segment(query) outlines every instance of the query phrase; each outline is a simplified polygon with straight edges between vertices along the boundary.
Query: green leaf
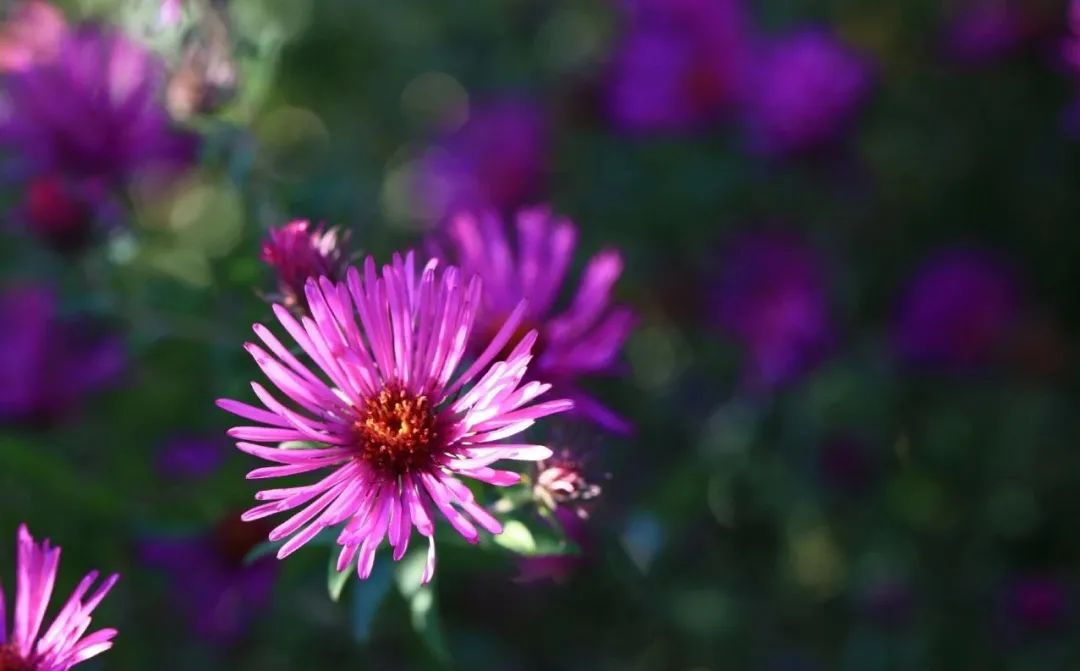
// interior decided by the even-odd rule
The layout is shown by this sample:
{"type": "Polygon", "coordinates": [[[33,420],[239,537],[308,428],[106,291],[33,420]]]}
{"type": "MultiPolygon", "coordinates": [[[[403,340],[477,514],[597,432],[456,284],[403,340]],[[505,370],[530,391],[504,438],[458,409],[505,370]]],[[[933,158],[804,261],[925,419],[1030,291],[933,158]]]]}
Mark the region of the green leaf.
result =
{"type": "Polygon", "coordinates": [[[393,570],[389,561],[377,561],[368,580],[358,581],[352,592],[350,620],[354,639],[359,643],[367,643],[370,638],[372,623],[392,584],[393,570]]]}
{"type": "Polygon", "coordinates": [[[286,441],[279,444],[279,448],[284,450],[317,449],[323,449],[327,447],[326,443],[322,443],[311,441],[286,441]]]}
{"type": "Polygon", "coordinates": [[[426,646],[436,658],[443,662],[449,662],[449,653],[443,634],[439,616],[435,591],[432,585],[422,585],[421,580],[426,563],[426,550],[413,550],[396,565],[395,580],[399,591],[408,604],[413,628],[426,646]]]}
{"type": "Polygon", "coordinates": [[[524,523],[516,520],[510,520],[504,524],[503,531],[494,537],[494,542],[500,546],[515,553],[528,555],[535,554],[537,549],[537,543],[532,533],[524,523]]]}
{"type": "Polygon", "coordinates": [[[338,571],[336,567],[338,556],[338,552],[332,550],[329,554],[329,558],[327,578],[327,585],[328,593],[332,601],[339,602],[343,590],[353,572],[355,565],[355,561],[350,561],[342,571],[338,571]]]}

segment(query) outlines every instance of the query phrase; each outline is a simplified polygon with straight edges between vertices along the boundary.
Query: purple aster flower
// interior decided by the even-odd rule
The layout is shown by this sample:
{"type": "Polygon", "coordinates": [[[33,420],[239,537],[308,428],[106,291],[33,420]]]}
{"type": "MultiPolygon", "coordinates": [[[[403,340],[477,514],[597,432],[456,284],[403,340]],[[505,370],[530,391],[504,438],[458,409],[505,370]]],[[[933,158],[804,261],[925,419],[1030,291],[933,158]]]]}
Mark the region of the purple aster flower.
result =
{"type": "Polygon", "coordinates": [[[461,213],[450,220],[444,233],[431,244],[436,254],[460,266],[465,274],[477,274],[485,281],[482,308],[478,314],[478,337],[473,345],[478,351],[523,300],[528,301],[520,334],[532,329],[539,333],[533,369],[538,377],[556,384],[561,393],[574,399],[575,411],[609,429],[626,433],[630,428],[626,421],[577,388],[577,381],[584,376],[612,372],[635,319],[631,309],[612,304],[611,293],[624,265],[619,251],[605,249],[590,259],[571,304],[564,309],[555,308],[576,246],[577,229],[569,219],[554,216],[547,207],[522,210],[515,217],[516,239],[511,240],[498,216],[490,212],[480,215],[461,213]]]}
{"type": "Polygon", "coordinates": [[[269,524],[244,523],[238,515],[231,515],[222,520],[207,532],[192,537],[153,540],[142,543],[141,554],[147,564],[158,568],[170,575],[173,598],[197,635],[212,643],[227,644],[235,642],[245,634],[254,618],[269,605],[279,566],[272,556],[248,562],[244,560],[265,537],[269,524]]]}
{"type": "Polygon", "coordinates": [[[1001,354],[1015,334],[1021,313],[1020,291],[1016,279],[1005,262],[986,252],[969,249],[955,249],[942,252],[929,259],[917,272],[900,300],[894,331],[895,346],[901,359],[912,365],[968,371],[991,363],[1001,354]]]}
{"type": "Polygon", "coordinates": [[[749,53],[750,35],[744,9],[739,0],[626,0],[623,4],[625,11],[625,29],[614,54],[608,78],[606,101],[608,115],[618,128],[631,132],[679,131],[697,128],[712,122],[732,110],[743,94],[743,76],[749,53]]]}
{"type": "Polygon", "coordinates": [[[1045,631],[1055,629],[1065,622],[1069,607],[1069,602],[1066,585],[1054,578],[1038,575],[1019,576],[1007,590],[1007,611],[1011,620],[1025,629],[1045,631]]]}
{"type": "Polygon", "coordinates": [[[327,277],[333,281],[343,280],[350,254],[348,250],[349,232],[342,233],[338,228],[326,229],[321,225],[312,229],[307,220],[295,220],[277,228],[270,229],[263,243],[261,259],[276,271],[278,282],[278,293],[271,298],[291,309],[303,309],[305,284],[309,278],[327,277]]]}
{"type": "Polygon", "coordinates": [[[54,59],[68,31],[62,12],[48,3],[40,0],[30,0],[18,4],[0,28],[0,72],[8,72],[24,70],[38,63],[54,59]]]}
{"type": "Polygon", "coordinates": [[[945,23],[943,40],[946,54],[953,61],[970,65],[983,65],[1009,57],[1025,46],[1038,31],[1037,19],[1024,0],[970,0],[945,23]]]}
{"type": "Polygon", "coordinates": [[[87,596],[89,590],[98,579],[96,570],[85,576],[42,634],[41,630],[54,586],[60,557],[60,548],[51,546],[48,540],[36,543],[24,524],[19,526],[18,537],[16,595],[12,626],[9,634],[4,613],[5,597],[0,589],[0,668],[4,671],[64,671],[111,648],[113,639],[118,632],[114,629],[101,629],[84,636],[91,623],[91,614],[119,578],[116,574],[109,577],[87,596]]]}
{"type": "Polygon", "coordinates": [[[123,347],[118,340],[95,329],[92,323],[58,319],[55,295],[48,289],[41,287],[20,287],[0,292],[0,312],[14,317],[0,322],[0,378],[5,382],[0,387],[0,419],[17,421],[50,422],[75,409],[83,398],[114,383],[124,368],[125,360],[123,347]]]}
{"type": "Polygon", "coordinates": [[[715,317],[719,325],[744,348],[747,358],[743,378],[747,387],[758,390],[769,390],[792,382],[820,362],[828,354],[834,338],[825,273],[821,260],[815,251],[795,237],[777,233],[758,233],[744,236],[732,244],[721,265],[723,269],[714,298],[715,317]]]}
{"type": "Polygon", "coordinates": [[[518,207],[538,192],[545,178],[548,146],[548,127],[541,110],[529,103],[515,100],[495,102],[473,109],[466,124],[428,150],[421,160],[415,182],[416,193],[432,220],[440,220],[459,209],[468,208],[490,208],[505,211],[518,207]]]}
{"type": "Polygon", "coordinates": [[[170,440],[160,449],[157,460],[157,469],[166,480],[186,479],[196,479],[208,476],[217,470],[223,462],[225,453],[219,441],[193,437],[178,437],[170,440]]]}
{"type": "Polygon", "coordinates": [[[164,82],[164,66],[153,53],[111,29],[88,25],[72,30],[61,42],[57,56],[9,74],[3,83],[7,99],[0,121],[0,144],[14,153],[18,170],[28,176],[47,174],[78,180],[96,180],[116,188],[137,174],[172,171],[186,164],[193,157],[194,138],[176,131],[161,101],[164,82]]]}
{"type": "Polygon", "coordinates": [[[478,276],[465,281],[459,269],[431,260],[418,275],[412,253],[397,257],[378,274],[374,260],[369,257],[362,272],[350,267],[345,282],[335,284],[326,278],[308,280],[306,296],[311,315],[297,320],[282,305],[273,306],[278,320],[323,374],[315,374],[261,324],[254,329],[269,351],[253,343],[245,346],[261,369],[291,402],[284,405],[257,382],[251,385],[266,410],[232,400],[218,401],[221,408],[258,424],[231,429],[240,450],[275,464],[249,472],[250,479],[275,478],[326,470],[330,473],[311,485],[263,490],[256,495],[262,504],[244,513],[245,522],[301,508],[268,535],[272,541],[287,539],[278,552],[279,559],[289,555],[324,529],[340,525],[338,570],[355,564],[361,579],[371,575],[376,550],[387,537],[396,561],[405,555],[413,527],[428,539],[428,559],[422,580],[431,580],[435,565],[434,524],[436,510],[470,543],[480,540],[474,522],[493,534],[501,533],[502,525],[477,502],[462,477],[505,487],[521,481],[518,473],[491,467],[501,459],[536,461],[550,457],[552,450],[542,445],[505,442],[543,417],[570,409],[570,400],[533,402],[552,386],[538,381],[525,382],[537,333],[527,333],[502,360],[492,363],[523,323],[525,305],[516,306],[482,353],[459,373],[480,305],[483,287],[478,276]],[[315,442],[320,446],[291,449],[263,446],[293,441],[315,442]]]}
{"type": "Polygon", "coordinates": [[[770,154],[787,154],[815,150],[834,142],[849,128],[866,100],[872,86],[871,68],[867,60],[824,29],[807,28],[788,35],[768,40],[762,46],[752,68],[743,112],[751,144],[758,151],[770,154]]]}

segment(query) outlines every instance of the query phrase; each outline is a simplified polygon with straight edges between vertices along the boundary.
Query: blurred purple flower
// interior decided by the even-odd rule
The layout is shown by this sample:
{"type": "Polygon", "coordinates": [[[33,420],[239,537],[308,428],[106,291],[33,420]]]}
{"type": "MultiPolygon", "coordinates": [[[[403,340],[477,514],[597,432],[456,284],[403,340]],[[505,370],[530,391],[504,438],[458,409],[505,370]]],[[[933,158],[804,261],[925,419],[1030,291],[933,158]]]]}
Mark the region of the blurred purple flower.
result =
{"type": "Polygon", "coordinates": [[[939,253],[928,260],[917,272],[900,300],[894,330],[895,346],[901,359],[911,365],[967,371],[991,363],[1002,353],[1016,332],[1021,312],[1020,290],[1013,274],[1003,261],[986,252],[970,249],[954,249],[939,253]]]}
{"type": "MultiPolygon", "coordinates": [[[[1069,5],[1068,16],[1068,34],[1062,46],[1062,58],[1066,67],[1072,76],[1076,87],[1080,89],[1080,0],[1072,0],[1069,5]]],[[[1078,90],[1073,101],[1065,110],[1063,114],[1063,124],[1067,132],[1074,137],[1080,137],[1080,90],[1078,90]]]]}
{"type": "Polygon", "coordinates": [[[225,446],[218,440],[190,437],[177,437],[166,442],[159,451],[156,465],[159,472],[165,480],[194,479],[206,477],[218,469],[224,460],[225,446]]]}
{"type": "Polygon", "coordinates": [[[24,70],[38,63],[55,58],[68,31],[62,12],[50,4],[41,0],[30,0],[17,4],[7,20],[0,27],[0,72],[10,72],[24,70]]]}
{"type": "Polygon", "coordinates": [[[278,293],[270,298],[293,310],[302,309],[306,302],[304,298],[304,285],[309,278],[326,277],[335,282],[343,280],[350,256],[348,245],[350,234],[337,228],[326,229],[321,225],[312,229],[307,220],[294,220],[282,226],[269,230],[262,246],[261,259],[277,273],[278,293]]]}
{"type": "Polygon", "coordinates": [[[164,25],[171,25],[179,22],[183,14],[183,10],[184,0],[161,0],[159,14],[159,22],[164,25]]]}
{"type": "Polygon", "coordinates": [[[1069,599],[1066,586],[1060,581],[1054,578],[1037,575],[1020,576],[1009,586],[1007,594],[1007,612],[1011,621],[1026,630],[1043,631],[1056,629],[1066,621],[1069,608],[1069,599]]]}
{"type": "Polygon", "coordinates": [[[1037,31],[1036,22],[1030,10],[1025,5],[1026,0],[970,0],[945,25],[943,38],[946,55],[953,61],[970,65],[982,65],[1003,59],[1015,53],[1027,43],[1037,31]]]}
{"type": "Polygon", "coordinates": [[[167,174],[187,164],[193,157],[195,146],[194,137],[177,131],[161,102],[164,82],[164,65],[153,53],[109,28],[87,25],[73,30],[62,39],[56,58],[35,62],[32,67],[9,73],[3,83],[7,99],[0,122],[0,145],[14,152],[17,171],[29,178],[41,174],[58,175],[74,180],[95,180],[116,188],[137,176],[167,174]]]}
{"type": "Polygon", "coordinates": [[[192,537],[148,540],[141,543],[140,554],[145,563],[170,574],[172,597],[196,634],[211,643],[226,644],[235,642],[245,634],[254,618],[269,605],[279,565],[271,555],[246,563],[245,558],[265,538],[269,524],[242,522],[238,514],[225,518],[207,532],[192,537]]]}
{"type": "Polygon", "coordinates": [[[824,268],[818,254],[802,241],[789,235],[774,233],[757,233],[744,236],[733,243],[721,264],[722,272],[714,298],[715,316],[719,326],[743,346],[748,356],[744,372],[744,385],[755,390],[770,390],[792,382],[821,361],[830,350],[834,337],[824,268]]]}
{"type": "Polygon", "coordinates": [[[98,234],[98,224],[102,214],[107,211],[108,196],[100,186],[91,182],[76,182],[57,175],[46,174],[31,179],[24,188],[21,203],[13,214],[13,218],[42,244],[61,252],[77,252],[92,242],[98,234]]]}
{"type": "Polygon", "coordinates": [[[788,154],[815,150],[834,142],[851,126],[872,88],[872,68],[866,59],[841,42],[827,30],[808,28],[784,36],[770,39],[763,44],[749,71],[749,82],[743,113],[751,145],[758,151],[769,154],[788,154]]]}
{"type": "Polygon", "coordinates": [[[555,306],[565,282],[577,239],[577,227],[568,219],[556,216],[546,206],[519,211],[515,218],[516,236],[509,236],[502,220],[495,214],[460,213],[449,221],[445,231],[431,243],[435,254],[460,267],[465,275],[476,274],[483,280],[483,306],[477,317],[476,347],[483,347],[522,300],[527,300],[525,318],[512,344],[533,328],[540,333],[533,350],[536,378],[553,383],[560,394],[574,399],[574,412],[614,431],[625,433],[631,429],[628,423],[577,387],[583,377],[613,372],[636,317],[630,309],[612,302],[612,292],[623,268],[622,254],[613,249],[603,250],[590,259],[570,306],[559,312],[555,306]]]}
{"type": "Polygon", "coordinates": [[[505,100],[473,109],[466,124],[428,149],[420,161],[414,184],[416,197],[422,202],[427,215],[433,220],[440,220],[461,209],[491,208],[503,212],[511,210],[525,203],[540,191],[547,170],[548,128],[541,110],[532,104],[517,100],[505,100]]]}
{"type": "Polygon", "coordinates": [[[750,29],[740,0],[624,0],[625,29],[614,54],[607,87],[607,113],[617,128],[631,132],[680,131],[704,126],[732,110],[742,94],[744,68],[749,55],[750,29]]]}
{"type": "Polygon", "coordinates": [[[116,338],[100,332],[87,323],[60,319],[57,315],[56,297],[50,289],[39,286],[6,289],[0,296],[0,313],[9,316],[0,322],[0,388],[0,420],[49,424],[76,409],[84,397],[114,383],[125,367],[125,353],[122,343],[116,338]]]}

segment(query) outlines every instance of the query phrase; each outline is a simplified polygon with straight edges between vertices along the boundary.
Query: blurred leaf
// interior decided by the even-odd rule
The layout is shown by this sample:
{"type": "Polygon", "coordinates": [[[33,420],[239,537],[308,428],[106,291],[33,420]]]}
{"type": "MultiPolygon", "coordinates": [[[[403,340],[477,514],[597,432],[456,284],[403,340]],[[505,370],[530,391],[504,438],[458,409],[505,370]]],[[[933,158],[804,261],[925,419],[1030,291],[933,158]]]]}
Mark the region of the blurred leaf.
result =
{"type": "MultiPolygon", "coordinates": [[[[353,589],[351,607],[351,628],[355,640],[360,643],[366,643],[369,639],[373,620],[387,594],[389,593],[392,582],[393,572],[392,565],[387,561],[377,561],[368,579],[360,581],[353,589]]],[[[346,574],[352,574],[347,569],[346,574]]]]}
{"type": "Polygon", "coordinates": [[[537,545],[532,533],[521,521],[511,520],[505,523],[502,533],[494,536],[494,542],[500,546],[516,553],[530,555],[536,553],[537,545]]]}
{"type": "Polygon", "coordinates": [[[343,570],[338,571],[336,567],[338,558],[338,553],[331,549],[329,556],[327,578],[327,587],[329,595],[332,601],[338,602],[345,586],[355,567],[355,560],[349,562],[343,570]]]}
{"type": "Polygon", "coordinates": [[[446,646],[439,617],[435,592],[431,584],[422,585],[421,580],[426,562],[426,551],[414,550],[398,563],[395,578],[399,591],[408,603],[413,628],[431,652],[440,660],[445,662],[449,660],[449,653],[446,646]]]}

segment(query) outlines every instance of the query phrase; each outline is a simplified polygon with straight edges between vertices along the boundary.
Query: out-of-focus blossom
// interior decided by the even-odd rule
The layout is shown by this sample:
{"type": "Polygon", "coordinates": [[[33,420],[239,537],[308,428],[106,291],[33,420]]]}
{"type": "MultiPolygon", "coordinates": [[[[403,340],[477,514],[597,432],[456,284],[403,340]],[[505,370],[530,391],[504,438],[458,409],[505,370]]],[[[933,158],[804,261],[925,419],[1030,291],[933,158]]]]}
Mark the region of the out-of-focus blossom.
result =
{"type": "Polygon", "coordinates": [[[580,519],[588,519],[587,503],[600,495],[601,487],[588,479],[582,461],[568,450],[564,450],[550,459],[538,462],[533,485],[533,493],[539,503],[548,511],[553,513],[561,509],[570,511],[580,519]]]}
{"type": "Polygon", "coordinates": [[[1030,10],[1033,5],[1029,0],[970,0],[948,20],[944,29],[944,48],[947,56],[953,61],[970,65],[982,65],[1008,57],[1026,45],[1038,31],[1037,16],[1030,10]]]}
{"type": "Polygon", "coordinates": [[[190,437],[178,437],[170,440],[163,445],[158,453],[157,468],[162,477],[167,480],[188,479],[196,479],[208,476],[217,470],[223,461],[225,454],[221,441],[190,437]]]}
{"type": "Polygon", "coordinates": [[[59,10],[43,0],[28,0],[17,5],[9,17],[0,27],[0,73],[24,70],[36,64],[49,61],[55,58],[68,31],[63,15],[59,10]]]}
{"type": "Polygon", "coordinates": [[[0,323],[0,388],[0,419],[23,422],[48,423],[77,408],[84,397],[114,383],[124,368],[125,352],[119,340],[101,332],[91,324],[58,318],[55,294],[48,289],[39,286],[13,288],[0,293],[0,312],[6,316],[0,323]]]}
{"type": "Polygon", "coordinates": [[[172,25],[180,21],[183,15],[183,10],[184,0],[160,0],[159,20],[162,25],[172,25]]]}
{"type": "Polygon", "coordinates": [[[87,246],[99,233],[99,216],[104,210],[98,206],[108,200],[96,184],[74,182],[58,175],[46,175],[31,178],[25,187],[22,203],[14,216],[34,237],[48,247],[64,252],[76,252],[87,246]]]}
{"type": "Polygon", "coordinates": [[[809,28],[784,36],[769,39],[762,44],[750,70],[743,114],[752,147],[763,153],[782,154],[810,151],[834,143],[850,127],[872,88],[871,68],[867,60],[824,29],[809,28]]]}
{"type": "Polygon", "coordinates": [[[474,522],[493,534],[503,527],[475,498],[461,477],[506,487],[521,481],[518,473],[491,468],[503,459],[539,461],[553,454],[547,446],[505,442],[543,417],[568,410],[573,404],[565,399],[535,403],[552,385],[526,379],[537,333],[527,333],[500,361],[492,363],[523,325],[524,305],[515,307],[484,350],[459,373],[482,296],[481,280],[434,260],[417,273],[412,253],[383,267],[381,278],[370,256],[362,272],[350,267],[345,282],[335,284],[326,277],[307,281],[306,296],[311,317],[298,322],[284,306],[273,306],[279,321],[323,374],[315,374],[261,324],[254,331],[270,351],[249,343],[246,350],[290,403],[284,405],[257,383],[252,386],[266,410],[232,400],[220,400],[218,406],[256,424],[229,430],[242,451],[276,464],[251,471],[249,479],[272,478],[322,471],[331,471],[316,484],[265,490],[256,495],[262,503],[243,514],[246,522],[301,508],[269,534],[271,540],[287,539],[278,552],[279,559],[289,555],[326,528],[344,524],[337,541],[342,546],[337,565],[339,572],[355,564],[361,579],[371,575],[376,550],[387,537],[396,561],[404,556],[414,526],[428,541],[428,560],[421,579],[429,581],[435,568],[434,511],[438,511],[462,537],[475,544],[480,538],[474,522]],[[320,447],[287,450],[279,444],[292,441],[316,442],[320,447]]]}
{"type": "Polygon", "coordinates": [[[1067,618],[1069,609],[1069,599],[1066,586],[1060,581],[1050,577],[1036,575],[1020,576],[1009,586],[1007,594],[1007,612],[1012,622],[1027,630],[1040,631],[1052,630],[1061,626],[1067,618]]]}
{"type": "Polygon", "coordinates": [[[834,337],[825,270],[817,253],[799,238],[779,233],[748,234],[733,242],[721,263],[721,274],[714,296],[714,312],[718,325],[743,347],[747,357],[743,376],[745,385],[752,390],[769,390],[792,382],[821,361],[830,350],[834,337]]]}
{"type": "Polygon", "coordinates": [[[64,671],[111,648],[117,630],[108,628],[84,635],[91,624],[91,614],[117,581],[119,575],[113,574],[90,592],[98,578],[98,571],[92,571],[83,578],[47,628],[42,632],[45,616],[53,591],[59,564],[60,548],[52,546],[47,539],[37,544],[24,524],[19,527],[17,542],[16,592],[11,629],[7,628],[4,606],[6,599],[0,588],[0,669],[7,671],[64,671]]]}
{"type": "MultiPolygon", "coordinates": [[[[1066,67],[1072,76],[1076,86],[1080,90],[1080,0],[1073,0],[1069,3],[1068,18],[1068,33],[1062,47],[1062,57],[1066,67]]],[[[1068,132],[1075,137],[1080,137],[1080,91],[1073,99],[1073,103],[1065,109],[1063,116],[1063,124],[1068,132]]]]}
{"type": "Polygon", "coordinates": [[[606,93],[607,114],[617,127],[628,132],[678,131],[699,128],[731,112],[743,94],[745,68],[750,56],[750,34],[743,6],[739,0],[624,0],[625,27],[613,57],[606,93]]]}
{"type": "Polygon", "coordinates": [[[327,229],[322,225],[312,228],[308,220],[296,220],[279,227],[270,229],[263,243],[261,259],[274,270],[277,276],[278,293],[270,298],[293,310],[302,309],[304,305],[305,285],[308,279],[326,277],[335,282],[343,280],[350,256],[349,245],[350,233],[335,227],[327,229]]]}
{"type": "Polygon", "coordinates": [[[234,57],[226,7],[213,6],[207,9],[201,16],[197,27],[188,34],[181,62],[169,79],[166,90],[166,98],[168,109],[174,117],[181,120],[214,112],[231,100],[236,92],[238,77],[238,67],[234,57]]]}
{"type": "Polygon", "coordinates": [[[625,433],[631,429],[626,421],[580,390],[579,384],[583,377],[612,372],[636,318],[629,308],[612,303],[612,292],[623,268],[622,254],[613,249],[603,250],[590,259],[570,305],[562,311],[556,307],[576,245],[577,229],[569,219],[557,217],[545,206],[519,211],[515,217],[516,239],[510,239],[501,219],[493,213],[462,213],[454,216],[432,246],[435,254],[460,267],[466,276],[475,274],[483,279],[484,290],[482,307],[477,316],[477,336],[472,345],[478,351],[523,300],[528,301],[521,333],[534,328],[540,334],[535,349],[536,359],[531,369],[538,378],[556,384],[560,393],[575,399],[575,411],[609,429],[625,433]]]}
{"type": "Polygon", "coordinates": [[[993,362],[1003,353],[1016,333],[1021,311],[1020,291],[1015,277],[1003,261],[988,253],[972,249],[956,249],[942,252],[929,259],[917,272],[900,300],[895,326],[894,340],[899,356],[907,364],[953,370],[970,370],[993,362]]]}
{"type": "Polygon", "coordinates": [[[541,110],[533,104],[518,100],[497,102],[473,108],[465,125],[427,150],[422,158],[414,181],[416,198],[422,202],[427,215],[433,220],[440,220],[461,209],[490,208],[505,212],[524,204],[540,191],[546,177],[548,146],[548,127],[541,110]]]}
{"type": "Polygon", "coordinates": [[[164,69],[160,60],[151,52],[111,29],[89,25],[73,29],[61,42],[57,57],[9,74],[3,81],[7,99],[0,121],[0,145],[13,153],[17,171],[28,178],[40,175],[59,175],[75,181],[94,180],[116,189],[138,174],[170,172],[187,164],[193,156],[194,137],[176,131],[162,103],[164,69]]]}
{"type": "Polygon", "coordinates": [[[154,539],[142,543],[141,556],[147,564],[165,571],[171,577],[171,593],[195,634],[212,643],[227,644],[235,642],[246,633],[255,617],[269,605],[279,565],[271,555],[248,562],[245,557],[265,538],[269,525],[244,523],[237,514],[222,520],[206,533],[184,538],[154,539]]]}

